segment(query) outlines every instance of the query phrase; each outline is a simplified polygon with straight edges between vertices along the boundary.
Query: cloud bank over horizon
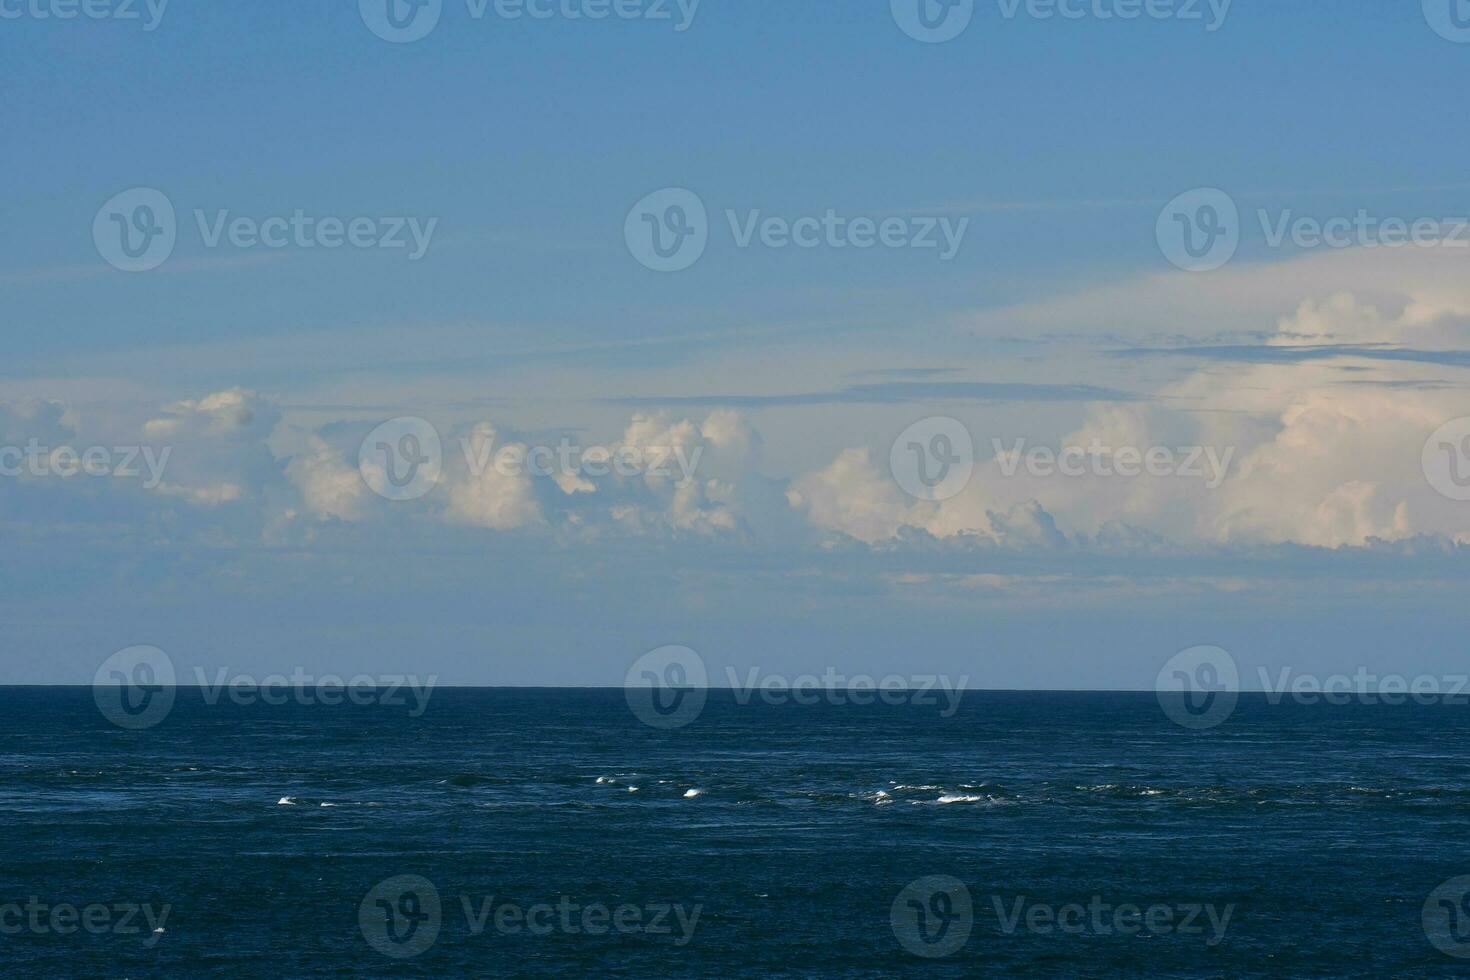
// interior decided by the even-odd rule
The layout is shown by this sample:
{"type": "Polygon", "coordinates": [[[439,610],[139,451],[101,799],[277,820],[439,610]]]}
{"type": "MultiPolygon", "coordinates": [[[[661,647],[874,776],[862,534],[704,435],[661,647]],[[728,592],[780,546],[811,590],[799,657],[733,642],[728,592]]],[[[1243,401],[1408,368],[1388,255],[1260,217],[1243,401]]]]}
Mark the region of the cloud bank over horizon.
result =
{"type": "MultiPolygon", "coordinates": [[[[1300,259],[1238,271],[1225,295],[1213,276],[1148,277],[1107,290],[1108,302],[1147,306],[1160,289],[1210,308],[1208,331],[1120,358],[1116,346],[1065,342],[951,358],[945,368],[902,363],[888,351],[842,358],[821,376],[903,386],[901,399],[822,400],[660,401],[656,390],[692,384],[680,368],[607,375],[593,391],[551,364],[518,380],[541,394],[442,400],[446,381],[421,368],[397,378],[389,403],[410,406],[421,392],[433,434],[408,444],[385,415],[372,376],[333,378],[331,403],[308,375],[298,387],[156,392],[142,378],[104,377],[50,399],[0,386],[0,444],[48,451],[0,459],[21,466],[0,480],[0,520],[14,539],[2,611],[28,640],[47,650],[89,628],[59,625],[58,581],[119,620],[150,624],[139,642],[180,627],[155,625],[182,601],[224,618],[291,604],[301,611],[249,631],[287,628],[341,657],[343,641],[363,657],[409,627],[390,611],[403,603],[436,608],[457,595],[503,611],[559,606],[570,636],[602,619],[632,647],[699,621],[729,637],[759,635],[758,623],[823,617],[868,624],[855,650],[877,643],[907,617],[942,612],[948,629],[983,615],[1014,645],[1034,616],[1062,616],[1089,629],[1128,614],[1172,621],[1186,646],[1223,604],[1256,609],[1264,622],[1321,599],[1322,580],[1402,617],[1427,603],[1442,622],[1470,565],[1470,504],[1446,495],[1425,470],[1433,433],[1467,413],[1469,374],[1454,358],[1375,357],[1362,351],[1470,352],[1470,286],[1444,254],[1383,252],[1300,259]],[[929,416],[952,420],[973,438],[973,470],[958,492],[929,500],[905,488],[898,434],[929,416]],[[393,500],[395,471],[432,439],[440,445],[430,488],[393,500]],[[1264,324],[1253,318],[1260,297],[1295,272],[1299,288],[1264,324]],[[1284,356],[1217,356],[1188,350],[1221,337],[1284,356]],[[617,405],[604,391],[637,383],[638,405],[617,405]],[[1234,320],[1220,306],[1232,295],[1250,296],[1234,320]],[[1076,397],[1107,389],[1130,397],[1076,397]]],[[[587,677],[584,653],[483,670],[461,649],[466,680],[560,682],[587,677]]],[[[705,369],[735,377],[742,352],[714,350],[705,369]]],[[[792,348],[794,374],[823,362],[825,350],[792,348]]],[[[505,643],[556,648],[523,624],[505,643]]],[[[1023,319],[1086,307],[1086,293],[1023,319]]],[[[968,323],[943,342],[964,345],[968,323]]]]}
{"type": "MultiPolygon", "coordinates": [[[[821,402],[757,401],[759,421],[746,409],[712,406],[693,412],[676,397],[611,419],[607,407],[594,407],[607,449],[640,457],[638,471],[551,455],[558,441],[582,452],[593,445],[585,405],[541,431],[518,431],[491,414],[430,421],[443,433],[444,472],[433,491],[412,502],[381,500],[358,469],[362,438],[381,419],[362,411],[300,410],[301,394],[230,387],[156,405],[136,420],[83,400],[30,398],[0,402],[0,435],[17,448],[33,438],[50,447],[137,444],[168,455],[164,478],[152,487],[118,478],[88,485],[86,497],[119,494],[133,507],[171,508],[181,527],[205,533],[215,522],[269,541],[311,536],[315,527],[334,522],[361,528],[413,516],[456,533],[538,529],[570,548],[591,537],[655,534],[728,538],[754,547],[774,543],[821,547],[836,537],[887,547],[913,534],[1007,549],[1108,548],[1154,542],[1181,549],[1283,544],[1336,549],[1433,537],[1457,545],[1470,543],[1470,515],[1426,480],[1420,456],[1430,434],[1465,412],[1468,375],[1448,360],[1379,359],[1374,350],[1470,352],[1470,286],[1447,261],[1459,255],[1381,252],[1306,258],[1231,274],[1251,307],[1290,269],[1299,269],[1303,295],[1265,331],[1246,321],[1234,326],[1261,334],[1256,350],[1331,352],[1303,358],[1176,358],[1190,367],[1164,380],[1135,378],[1136,399],[1088,398],[1089,385],[968,383],[951,375],[901,382],[902,398],[875,405],[885,425],[821,456],[791,448],[802,430],[782,423],[821,402]],[[940,501],[916,500],[894,480],[885,439],[922,412],[963,414],[974,435],[975,473],[961,493],[940,501]],[[1003,420],[1011,403],[1059,403],[1064,413],[1024,428],[1003,420]],[[1036,449],[1078,449],[1076,473],[1026,463],[1036,449]],[[773,471],[764,450],[772,434],[805,466],[773,471]],[[498,465],[548,442],[544,465],[498,465]],[[1164,449],[1177,472],[1130,458],[1164,449]],[[1352,273],[1358,288],[1342,289],[1340,266],[1352,273]]],[[[37,477],[24,470],[0,487],[12,519],[20,519],[37,477]]],[[[1171,277],[1168,290],[1198,289],[1201,303],[1218,298],[1212,276],[1171,277]]],[[[1163,287],[1151,276],[1133,286],[1142,307],[1163,287]]],[[[1060,371],[1087,370],[1087,361],[1058,359],[1060,371]]],[[[1087,297],[1044,305],[1073,308],[1087,297]]],[[[77,480],[61,476],[64,494],[77,480]]],[[[86,522],[85,507],[68,522],[86,522]]]]}

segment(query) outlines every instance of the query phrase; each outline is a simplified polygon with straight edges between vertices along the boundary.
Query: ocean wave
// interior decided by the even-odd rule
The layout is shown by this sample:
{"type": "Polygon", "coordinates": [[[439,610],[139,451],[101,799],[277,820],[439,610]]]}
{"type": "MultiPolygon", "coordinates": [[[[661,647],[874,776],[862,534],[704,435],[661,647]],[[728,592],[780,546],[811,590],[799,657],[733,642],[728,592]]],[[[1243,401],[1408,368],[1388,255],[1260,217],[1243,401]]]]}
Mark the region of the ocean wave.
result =
{"type": "MultiPolygon", "coordinates": [[[[795,773],[789,781],[778,776],[764,781],[717,777],[692,785],[686,778],[583,774],[567,793],[562,779],[520,778],[470,793],[422,795],[409,784],[398,788],[366,785],[347,788],[326,781],[320,791],[276,796],[275,805],[320,808],[379,806],[414,809],[490,802],[504,807],[605,802],[622,806],[654,806],[696,799],[709,806],[823,807],[884,807],[902,803],[938,806],[1022,806],[1052,810],[1134,807],[1151,811],[1323,807],[1391,812],[1397,810],[1421,812],[1459,808],[1470,802],[1470,789],[1450,785],[1408,786],[1338,782],[1196,783],[1045,781],[1023,783],[978,781],[912,782],[888,781],[888,786],[857,785],[845,778],[811,781],[795,773]],[[395,794],[386,803],[366,797],[384,791],[395,794]]],[[[40,789],[0,788],[0,812],[83,809],[103,803],[108,806],[175,807],[212,799],[224,806],[256,797],[249,787],[179,787],[160,797],[137,785],[107,787],[90,778],[70,789],[57,785],[40,789]]]]}

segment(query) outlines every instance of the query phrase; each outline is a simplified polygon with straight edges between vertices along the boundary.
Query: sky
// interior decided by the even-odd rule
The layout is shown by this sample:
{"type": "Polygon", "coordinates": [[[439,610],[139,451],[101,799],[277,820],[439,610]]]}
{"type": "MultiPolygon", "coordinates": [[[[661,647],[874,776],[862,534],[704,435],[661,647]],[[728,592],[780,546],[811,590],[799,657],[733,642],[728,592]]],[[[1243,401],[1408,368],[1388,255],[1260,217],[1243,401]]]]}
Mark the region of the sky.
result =
{"type": "Polygon", "coordinates": [[[1447,673],[1462,665],[1470,562],[1470,136],[1453,110],[1470,68],[1470,4],[1452,0],[1150,0],[782,0],[390,0],[225,5],[186,0],[0,0],[0,146],[6,175],[0,257],[0,664],[4,683],[85,683],[112,652],[142,644],[165,649],[182,669],[438,674],[444,684],[614,686],[644,652],[679,643],[724,670],[966,675],[977,688],[1149,689],[1170,656],[1205,643],[1229,650],[1245,671],[1447,673]]]}

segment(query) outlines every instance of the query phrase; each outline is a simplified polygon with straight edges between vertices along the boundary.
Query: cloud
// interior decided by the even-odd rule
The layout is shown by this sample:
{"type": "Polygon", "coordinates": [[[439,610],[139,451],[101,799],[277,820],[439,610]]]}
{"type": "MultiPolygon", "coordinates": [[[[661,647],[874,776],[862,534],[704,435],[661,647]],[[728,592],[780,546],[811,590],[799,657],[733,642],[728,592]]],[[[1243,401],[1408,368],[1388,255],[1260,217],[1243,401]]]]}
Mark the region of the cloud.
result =
{"type": "Polygon", "coordinates": [[[1246,363],[1298,363],[1317,360],[1355,358],[1365,360],[1436,364],[1458,367],[1470,367],[1470,351],[1424,350],[1386,346],[1333,344],[1329,345],[1291,346],[1263,344],[1259,345],[1185,346],[1170,348],[1138,348],[1111,352],[1113,356],[1126,357],[1159,356],[1173,356],[1246,363]]]}
{"type": "Polygon", "coordinates": [[[698,422],[663,412],[635,415],[622,435],[622,445],[641,452],[645,461],[663,457],[666,464],[632,478],[612,478],[604,484],[611,495],[614,516],[627,527],[649,529],[661,527],[675,532],[768,539],[782,518],[781,488],[759,474],[763,440],[741,413],[728,409],[717,409],[698,422]]]}
{"type": "Polygon", "coordinates": [[[786,517],[781,483],[759,475],[761,439],[740,413],[725,409],[712,412],[700,421],[663,412],[633,415],[619,439],[590,445],[585,438],[562,437],[554,446],[545,437],[505,436],[490,421],[473,424],[467,436],[448,440],[444,505],[438,514],[446,522],[500,531],[538,527],[579,540],[612,534],[682,534],[763,537],[786,517]]]}
{"type": "Polygon", "coordinates": [[[1124,391],[1079,384],[1039,384],[1004,382],[953,382],[907,381],[848,385],[839,391],[770,395],[742,394],[650,397],[644,396],[609,399],[616,404],[663,406],[724,406],[750,409],[780,407],[855,404],[888,405],[921,402],[977,402],[1052,401],[1056,402],[1131,401],[1137,397],[1124,391]]]}
{"type": "MultiPolygon", "coordinates": [[[[1418,535],[1441,535],[1456,541],[1470,540],[1470,513],[1437,494],[1421,470],[1420,455],[1425,441],[1440,425],[1468,412],[1459,388],[1423,374],[1423,366],[1470,366],[1470,351],[1420,352],[1397,345],[1430,332],[1448,340],[1463,329],[1456,311],[1470,306],[1470,285],[1460,287],[1465,297],[1441,293],[1439,312],[1431,315],[1424,301],[1398,303],[1393,314],[1348,292],[1302,302],[1294,313],[1278,320],[1276,332],[1262,346],[1202,353],[1245,365],[1227,372],[1205,366],[1155,393],[1158,400],[1199,406],[1193,438],[1200,444],[1237,450],[1235,471],[1216,491],[1181,485],[1162,498],[1158,482],[1137,481],[1113,508],[1168,534],[1219,542],[1287,542],[1325,547],[1366,546],[1375,540],[1403,540],[1418,535]],[[1376,376],[1343,387],[1339,357],[1381,360],[1376,376]],[[1318,345],[1318,340],[1350,340],[1352,345],[1318,345]],[[1189,507],[1166,510],[1187,495],[1189,507]]],[[[1120,420],[1132,427],[1126,437],[1136,445],[1154,445],[1169,438],[1156,409],[1125,406],[1092,413],[1073,439],[1117,438],[1120,420]]],[[[1398,263],[1391,263],[1361,284],[1367,294],[1393,288],[1386,281],[1398,263]]],[[[1101,518],[1082,505],[1066,514],[1084,524],[1101,518]]]]}
{"type": "Polygon", "coordinates": [[[502,458],[524,460],[529,446],[516,442],[497,444],[497,431],[488,421],[476,425],[461,444],[465,450],[460,459],[461,467],[450,479],[448,490],[449,503],[444,515],[448,521],[496,530],[508,530],[543,521],[542,508],[536,497],[530,474],[526,470],[497,465],[496,455],[506,453],[502,458]]]}
{"type": "Polygon", "coordinates": [[[788,494],[789,502],[817,526],[871,544],[899,541],[910,531],[918,531],[936,538],[955,538],[983,548],[1055,550],[1072,546],[1045,508],[1033,499],[1004,506],[984,497],[975,485],[962,499],[939,502],[918,501],[903,493],[888,473],[881,471],[866,447],[844,450],[831,464],[795,482],[788,494]]]}
{"type": "Polygon", "coordinates": [[[867,369],[849,372],[849,377],[869,377],[888,378],[908,380],[924,380],[958,372],[959,368],[949,367],[913,367],[905,368],[888,368],[867,369]]]}
{"type": "Polygon", "coordinates": [[[1175,339],[1197,342],[1206,337],[1254,334],[1295,313],[1305,299],[1351,294],[1360,302],[1416,327],[1422,341],[1436,335],[1438,322],[1459,320],[1462,324],[1448,333],[1463,337],[1463,320],[1470,316],[1470,297],[1465,296],[1465,253],[1452,248],[1360,248],[1319,252],[1268,263],[1236,262],[1208,274],[1170,271],[1063,296],[968,314],[957,319],[956,325],[963,333],[991,337],[1059,337],[1148,340],[1175,339]]]}
{"type": "Polygon", "coordinates": [[[66,405],[59,401],[35,399],[27,399],[14,403],[0,402],[0,442],[7,446],[23,447],[34,438],[39,444],[53,447],[74,439],[74,426],[68,419],[68,410],[66,405]]]}
{"type": "Polygon", "coordinates": [[[795,481],[791,499],[815,525],[871,543],[896,540],[911,532],[996,546],[1037,549],[1117,547],[1143,540],[1171,541],[1194,548],[1262,544],[1358,548],[1425,537],[1470,543],[1470,511],[1435,492],[1419,463],[1425,441],[1442,423],[1470,413],[1458,384],[1425,370],[1470,367],[1470,281],[1438,251],[1367,250],[1359,254],[1312,256],[1270,266],[1240,266],[1220,276],[1157,277],[1015,312],[1022,321],[1060,325],[1057,316],[1115,323],[1125,309],[1140,309],[1145,320],[1162,309],[1163,296],[1182,311],[1197,311],[1222,330],[1263,337],[1255,344],[1150,348],[1121,352],[1123,356],[1194,355],[1202,363],[1134,399],[1089,399],[1085,418],[1070,432],[1023,431],[1018,446],[1103,446],[1105,459],[1119,447],[1201,450],[1224,479],[1142,476],[1131,478],[1096,472],[1070,476],[1016,469],[1002,439],[977,447],[978,465],[968,488],[952,499],[931,505],[903,497],[866,448],[845,449],[831,464],[795,481]],[[1265,315],[1262,296],[1285,311],[1265,315]],[[1346,387],[1342,375],[1348,366],[1361,369],[1346,387]],[[1087,297],[1101,305],[1088,312],[1082,304],[1087,297]]]}
{"type": "Polygon", "coordinates": [[[881,472],[867,448],[853,448],[844,451],[829,465],[796,481],[788,495],[789,504],[805,512],[812,523],[821,528],[840,532],[864,542],[872,543],[894,538],[903,527],[921,527],[932,517],[933,509],[907,497],[887,474],[881,472]]]}
{"type": "Polygon", "coordinates": [[[348,464],[342,454],[317,435],[308,437],[309,450],[290,459],[284,470],[286,476],[298,490],[305,511],[316,518],[355,521],[364,519],[368,514],[367,488],[358,469],[348,464]]]}
{"type": "Polygon", "coordinates": [[[262,504],[264,488],[280,479],[281,469],[266,443],[280,418],[277,410],[265,397],[242,388],[231,388],[194,400],[184,400],[165,406],[162,414],[145,422],[142,434],[146,441],[169,451],[169,464],[157,492],[204,507],[246,501],[262,504]]]}
{"type": "MultiPolygon", "coordinates": [[[[460,544],[467,529],[544,535],[555,547],[574,549],[615,537],[697,538],[782,550],[862,545],[889,551],[942,542],[981,550],[1046,556],[1287,545],[1356,549],[1423,538],[1470,543],[1470,515],[1430,487],[1419,464],[1424,441],[1442,423],[1467,412],[1456,371],[1470,365],[1470,283],[1444,277],[1440,255],[1379,250],[1370,255],[1311,256],[1274,267],[1243,266],[1226,276],[1236,293],[1222,294],[1210,275],[1171,280],[1167,290],[1192,305],[1259,339],[1249,344],[1190,344],[1127,351],[1122,359],[1169,354],[1189,370],[1132,378],[1139,394],[1094,385],[933,380],[951,368],[874,368],[872,376],[897,378],[802,394],[623,399],[665,407],[635,414],[607,444],[602,466],[534,470],[526,457],[560,432],[585,451],[582,428],[541,417],[534,435],[483,419],[444,424],[446,461],[440,486],[418,501],[388,502],[370,493],[357,469],[357,445],[374,423],[318,410],[283,422],[279,402],[239,386],[168,404],[141,424],[141,436],[173,452],[155,502],[202,512],[178,527],[208,529],[210,512],[236,515],[231,532],[268,537],[296,525],[344,525],[360,534],[408,522],[460,544]],[[908,497],[886,469],[888,427],[866,440],[831,444],[815,462],[789,446],[812,430],[771,430],[784,441],[785,472],[769,473],[765,439],[733,406],[862,405],[865,421],[893,406],[947,401],[971,407],[978,459],[970,485],[955,498],[934,504],[908,497]],[[1027,447],[1096,446],[1105,460],[1127,447],[1209,450],[1223,480],[1034,473],[1016,463],[1027,447]],[[1276,296],[1287,280],[1299,283],[1293,305],[1261,322],[1254,318],[1260,295],[1276,296]],[[643,461],[629,472],[607,463],[626,451],[643,461]],[[1314,284],[1336,285],[1347,269],[1356,288],[1313,292],[1314,284]],[[699,405],[714,409],[691,417],[676,409],[699,405]],[[519,465],[497,465],[507,452],[519,465]],[[1027,407],[1004,415],[1010,401],[1027,407]]],[[[0,435],[40,431],[69,439],[85,414],[53,401],[0,407],[0,435]]],[[[1145,311],[1161,284],[1151,277],[1131,285],[1145,311]]],[[[1119,303],[1128,286],[1108,292],[1119,303]]]]}

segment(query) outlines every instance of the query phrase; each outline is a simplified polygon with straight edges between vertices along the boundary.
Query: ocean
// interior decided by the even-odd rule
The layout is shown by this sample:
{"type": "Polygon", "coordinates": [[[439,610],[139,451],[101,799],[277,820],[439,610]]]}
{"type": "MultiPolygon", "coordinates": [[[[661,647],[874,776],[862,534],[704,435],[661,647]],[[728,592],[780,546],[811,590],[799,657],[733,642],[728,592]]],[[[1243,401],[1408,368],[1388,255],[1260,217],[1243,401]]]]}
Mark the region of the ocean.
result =
{"type": "Polygon", "coordinates": [[[839,977],[1007,975],[1045,977],[1435,976],[1470,968],[1470,865],[1470,709],[1462,705],[1304,704],[1245,694],[1225,723],[1198,731],[1171,722],[1154,694],[966,692],[953,714],[921,704],[772,704],[715,690],[695,721],[673,730],[642,723],[622,690],[436,689],[419,716],[400,704],[240,703],[183,687],[166,718],[149,729],[123,729],[104,718],[90,688],[0,688],[0,798],[6,842],[0,869],[0,973],[17,977],[397,977],[406,976],[839,977]]]}

